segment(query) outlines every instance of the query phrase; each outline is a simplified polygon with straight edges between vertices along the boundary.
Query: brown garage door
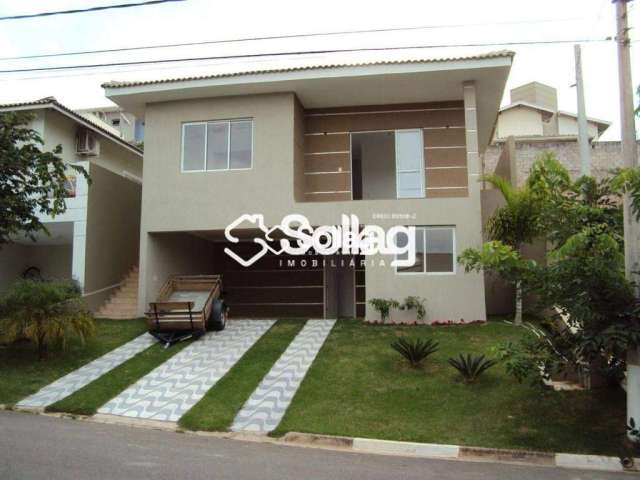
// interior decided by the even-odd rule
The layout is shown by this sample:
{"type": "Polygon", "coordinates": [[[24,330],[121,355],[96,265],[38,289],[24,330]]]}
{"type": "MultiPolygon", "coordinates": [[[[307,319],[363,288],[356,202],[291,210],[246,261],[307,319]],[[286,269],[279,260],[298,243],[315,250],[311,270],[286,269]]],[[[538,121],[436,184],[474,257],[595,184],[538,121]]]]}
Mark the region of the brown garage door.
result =
{"type": "Polygon", "coordinates": [[[244,267],[223,252],[226,245],[243,258],[250,258],[259,248],[256,244],[249,242],[242,242],[238,244],[216,244],[215,272],[223,274],[223,295],[233,317],[261,317],[272,318],[287,317],[322,318],[324,314],[324,275],[320,256],[292,256],[268,254],[249,267],[244,267]]]}

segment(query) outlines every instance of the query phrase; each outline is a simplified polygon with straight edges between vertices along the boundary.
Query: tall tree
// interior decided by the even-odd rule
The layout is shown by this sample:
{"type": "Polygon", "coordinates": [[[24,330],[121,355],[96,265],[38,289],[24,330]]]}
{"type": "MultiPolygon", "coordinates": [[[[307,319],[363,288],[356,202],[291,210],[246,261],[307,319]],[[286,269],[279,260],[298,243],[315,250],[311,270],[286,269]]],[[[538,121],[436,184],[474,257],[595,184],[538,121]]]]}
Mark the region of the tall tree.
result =
{"type": "MultiPolygon", "coordinates": [[[[497,241],[512,248],[519,258],[524,244],[530,243],[543,233],[543,225],[541,219],[540,201],[535,193],[528,184],[521,186],[514,186],[508,180],[496,175],[488,175],[483,179],[499,190],[504,198],[505,204],[494,212],[488,221],[486,227],[490,240],[497,241]]],[[[523,291],[522,278],[516,275],[513,279],[516,293],[515,304],[515,316],[514,321],[517,325],[522,323],[523,291]]]]}
{"type": "Polygon", "coordinates": [[[0,113],[0,246],[10,242],[12,237],[20,233],[34,240],[35,234],[42,231],[49,233],[38,217],[39,213],[54,216],[66,212],[67,182],[66,169],[70,168],[90,180],[85,169],[80,166],[65,164],[61,156],[62,148],[59,144],[50,152],[43,151],[44,141],[38,133],[29,126],[34,115],[23,112],[0,113]]]}

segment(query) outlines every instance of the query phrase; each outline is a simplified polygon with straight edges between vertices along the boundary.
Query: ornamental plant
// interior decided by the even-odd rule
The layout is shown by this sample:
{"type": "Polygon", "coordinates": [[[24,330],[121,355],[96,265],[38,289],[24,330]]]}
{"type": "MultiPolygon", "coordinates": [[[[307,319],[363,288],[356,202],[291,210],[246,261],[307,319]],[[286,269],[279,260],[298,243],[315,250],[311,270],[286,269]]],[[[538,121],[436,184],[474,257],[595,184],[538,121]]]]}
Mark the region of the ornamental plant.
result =
{"type": "Polygon", "coordinates": [[[369,304],[377,311],[379,312],[382,323],[385,323],[389,316],[390,310],[392,308],[399,308],[400,306],[399,302],[393,299],[374,298],[369,300],[369,304]]]}
{"type": "Polygon", "coordinates": [[[404,338],[400,338],[392,343],[391,342],[391,347],[395,350],[408,362],[411,367],[416,368],[420,367],[426,358],[437,351],[440,345],[432,339],[413,339],[408,340],[404,338]]]}
{"type": "Polygon", "coordinates": [[[13,342],[20,339],[27,339],[35,345],[39,360],[44,359],[50,350],[64,349],[73,338],[83,342],[95,332],[94,320],[82,301],[80,289],[75,282],[67,281],[30,279],[25,279],[15,281],[0,301],[0,334],[5,342],[13,342]]]}
{"type": "Polygon", "coordinates": [[[404,303],[400,307],[401,310],[415,310],[417,319],[419,321],[423,320],[426,314],[426,310],[424,304],[426,300],[418,296],[409,296],[405,298],[404,303]]]}
{"type": "Polygon", "coordinates": [[[449,364],[457,370],[463,377],[466,383],[474,383],[483,372],[497,364],[496,360],[486,359],[484,355],[476,356],[469,354],[464,355],[460,353],[458,358],[451,358],[448,360],[449,364]]]}

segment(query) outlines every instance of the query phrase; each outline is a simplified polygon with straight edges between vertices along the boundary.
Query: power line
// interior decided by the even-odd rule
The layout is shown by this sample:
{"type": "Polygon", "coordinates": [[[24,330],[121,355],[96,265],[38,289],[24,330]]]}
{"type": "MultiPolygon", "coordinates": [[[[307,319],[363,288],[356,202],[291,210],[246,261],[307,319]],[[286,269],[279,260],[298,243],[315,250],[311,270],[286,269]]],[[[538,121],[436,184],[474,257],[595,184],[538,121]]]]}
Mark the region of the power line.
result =
{"type": "Polygon", "coordinates": [[[322,54],[385,51],[392,51],[412,49],[424,49],[470,47],[512,46],[531,45],[540,45],[601,42],[610,41],[610,37],[602,39],[584,39],[562,40],[534,41],[487,43],[463,44],[421,45],[395,47],[378,47],[298,51],[264,53],[252,54],[227,55],[200,57],[177,58],[139,61],[118,62],[78,65],[73,65],[5,70],[0,70],[0,73],[16,73],[65,70],[72,70],[88,68],[100,68],[118,66],[157,64],[211,60],[222,60],[238,58],[256,58],[322,54]]]}
{"type": "Polygon", "coordinates": [[[198,46],[218,44],[239,43],[270,40],[276,40],[319,37],[342,35],[353,35],[369,33],[386,33],[434,29],[459,28],[468,28],[484,26],[516,25],[565,22],[581,20],[585,18],[576,18],[545,19],[499,22],[469,23],[465,24],[431,25],[421,26],[389,28],[319,32],[272,36],[264,36],[241,38],[167,44],[151,45],[94,50],[89,50],[70,52],[63,52],[48,54],[37,54],[9,57],[0,57],[0,60],[14,60],[48,58],[67,56],[75,56],[91,54],[113,53],[130,51],[192,46],[198,46]]]}
{"type": "Polygon", "coordinates": [[[150,0],[141,2],[92,7],[83,9],[78,9],[59,11],[47,12],[43,12],[35,14],[31,14],[19,15],[0,17],[0,21],[7,20],[16,20],[50,16],[83,13],[115,9],[119,9],[160,4],[164,3],[186,1],[184,0],[150,0]]]}

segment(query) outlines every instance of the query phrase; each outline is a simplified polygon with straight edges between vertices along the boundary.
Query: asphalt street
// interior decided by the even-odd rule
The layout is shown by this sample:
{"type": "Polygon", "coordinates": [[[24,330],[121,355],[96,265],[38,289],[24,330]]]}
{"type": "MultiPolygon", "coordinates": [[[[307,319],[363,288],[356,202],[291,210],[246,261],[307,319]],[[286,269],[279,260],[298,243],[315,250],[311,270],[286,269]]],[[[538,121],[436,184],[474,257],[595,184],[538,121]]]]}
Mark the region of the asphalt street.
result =
{"type": "Polygon", "coordinates": [[[178,479],[231,479],[235,480],[308,479],[321,480],[354,479],[393,480],[398,479],[441,480],[512,479],[516,480],[551,479],[575,480],[632,478],[627,474],[581,471],[556,468],[444,460],[435,460],[363,454],[216,438],[59,418],[15,412],[1,411],[0,416],[0,478],[4,480],[17,479],[89,479],[93,480],[178,479]]]}

